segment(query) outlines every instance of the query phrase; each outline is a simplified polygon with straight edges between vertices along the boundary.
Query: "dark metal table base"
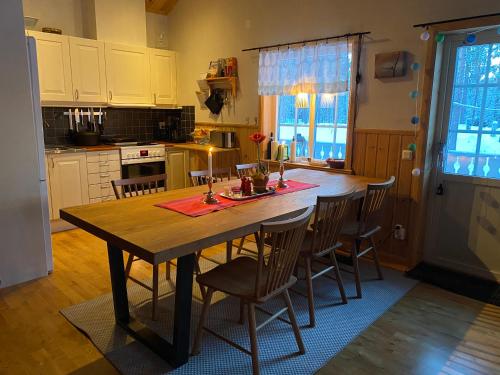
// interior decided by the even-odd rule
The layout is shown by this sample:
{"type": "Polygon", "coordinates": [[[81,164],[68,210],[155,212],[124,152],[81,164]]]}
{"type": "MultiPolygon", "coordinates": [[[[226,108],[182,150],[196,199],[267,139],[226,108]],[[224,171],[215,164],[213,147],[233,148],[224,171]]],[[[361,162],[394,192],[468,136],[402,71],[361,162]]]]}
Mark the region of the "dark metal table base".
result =
{"type": "Polygon", "coordinates": [[[117,324],[126,330],[130,335],[153,351],[175,368],[185,364],[189,357],[191,308],[193,275],[195,255],[191,254],[178,258],[177,266],[173,338],[173,343],[168,342],[146,326],[130,317],[122,250],[108,243],[108,252],[112,289],[115,317],[117,324]]]}

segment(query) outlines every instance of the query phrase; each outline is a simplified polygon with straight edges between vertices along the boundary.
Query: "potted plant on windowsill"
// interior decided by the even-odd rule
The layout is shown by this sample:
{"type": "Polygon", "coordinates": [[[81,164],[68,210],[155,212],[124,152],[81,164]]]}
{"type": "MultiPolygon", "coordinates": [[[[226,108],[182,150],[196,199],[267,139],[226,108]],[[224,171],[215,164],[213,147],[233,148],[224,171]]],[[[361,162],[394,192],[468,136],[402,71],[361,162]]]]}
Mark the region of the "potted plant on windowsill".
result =
{"type": "Polygon", "coordinates": [[[269,180],[269,172],[267,167],[261,160],[261,143],[265,140],[266,136],[261,133],[257,132],[249,136],[249,139],[257,145],[257,167],[255,173],[251,176],[254,190],[255,193],[265,193],[267,190],[267,184],[269,180]]]}

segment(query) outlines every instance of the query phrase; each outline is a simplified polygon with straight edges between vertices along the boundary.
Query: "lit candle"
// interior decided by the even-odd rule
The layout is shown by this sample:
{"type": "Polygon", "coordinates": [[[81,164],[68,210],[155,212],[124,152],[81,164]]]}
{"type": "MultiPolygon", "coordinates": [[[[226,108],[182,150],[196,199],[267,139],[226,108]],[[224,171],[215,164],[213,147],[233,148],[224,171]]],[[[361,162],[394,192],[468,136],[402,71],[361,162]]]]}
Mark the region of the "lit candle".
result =
{"type": "Polygon", "coordinates": [[[208,174],[210,179],[212,179],[212,147],[210,147],[208,153],[208,174]]]}

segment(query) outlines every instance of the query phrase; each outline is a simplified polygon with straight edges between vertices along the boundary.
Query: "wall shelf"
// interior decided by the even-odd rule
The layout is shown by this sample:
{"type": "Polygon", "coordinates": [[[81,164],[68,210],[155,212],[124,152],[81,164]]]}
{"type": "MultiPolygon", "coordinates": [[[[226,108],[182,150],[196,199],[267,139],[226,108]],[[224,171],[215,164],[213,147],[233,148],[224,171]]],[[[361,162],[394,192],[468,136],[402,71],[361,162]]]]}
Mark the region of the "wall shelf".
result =
{"type": "Polygon", "coordinates": [[[205,79],[206,82],[209,86],[211,90],[216,89],[218,89],[231,90],[232,97],[236,97],[237,89],[237,77],[216,77],[214,78],[209,78],[205,79]]]}

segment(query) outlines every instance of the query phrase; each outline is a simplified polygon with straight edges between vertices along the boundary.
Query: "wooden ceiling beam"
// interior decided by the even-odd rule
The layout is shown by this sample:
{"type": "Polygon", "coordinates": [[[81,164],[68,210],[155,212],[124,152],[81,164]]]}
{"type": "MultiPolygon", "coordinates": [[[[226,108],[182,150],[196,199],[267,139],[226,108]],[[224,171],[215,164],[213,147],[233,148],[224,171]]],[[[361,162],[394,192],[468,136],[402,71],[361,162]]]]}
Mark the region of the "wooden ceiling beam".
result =
{"type": "Polygon", "coordinates": [[[177,0],[145,0],[145,5],[147,13],[148,12],[160,14],[164,15],[168,15],[172,9],[173,9],[177,2],[177,0]]]}

